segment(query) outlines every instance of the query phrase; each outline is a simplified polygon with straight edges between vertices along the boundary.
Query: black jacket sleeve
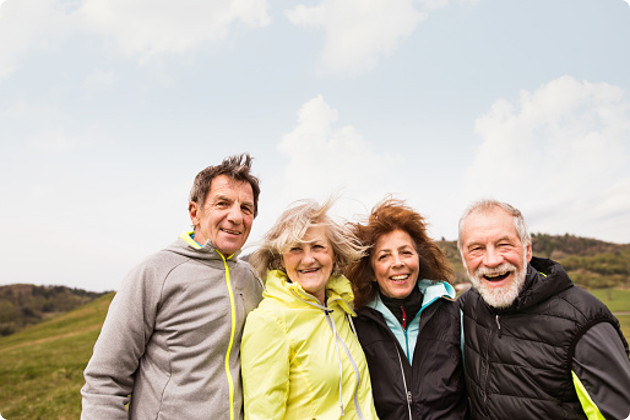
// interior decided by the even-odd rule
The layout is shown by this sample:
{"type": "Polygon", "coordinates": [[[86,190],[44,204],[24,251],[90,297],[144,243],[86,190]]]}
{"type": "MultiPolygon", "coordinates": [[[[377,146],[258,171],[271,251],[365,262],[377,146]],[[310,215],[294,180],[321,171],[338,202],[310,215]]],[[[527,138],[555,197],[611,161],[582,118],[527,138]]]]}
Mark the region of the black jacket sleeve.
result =
{"type": "MultiPolygon", "coordinates": [[[[584,390],[588,394],[592,402],[603,416],[607,419],[630,419],[630,361],[617,332],[613,326],[606,322],[601,322],[590,328],[579,340],[576,345],[571,368],[579,380],[576,384],[576,392],[584,398],[584,390]],[[578,389],[580,382],[585,390],[578,389]]],[[[581,397],[582,404],[585,409],[585,403],[581,397]]]]}

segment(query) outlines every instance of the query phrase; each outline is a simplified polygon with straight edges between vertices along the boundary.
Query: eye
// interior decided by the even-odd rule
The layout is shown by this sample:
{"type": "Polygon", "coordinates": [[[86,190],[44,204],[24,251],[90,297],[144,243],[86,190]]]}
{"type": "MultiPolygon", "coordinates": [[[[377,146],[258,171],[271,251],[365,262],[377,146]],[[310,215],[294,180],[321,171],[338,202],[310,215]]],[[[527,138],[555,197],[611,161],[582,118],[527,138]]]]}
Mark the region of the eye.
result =
{"type": "Polygon", "coordinates": [[[253,208],[250,206],[242,206],[241,208],[242,212],[249,215],[253,214],[253,208]]]}

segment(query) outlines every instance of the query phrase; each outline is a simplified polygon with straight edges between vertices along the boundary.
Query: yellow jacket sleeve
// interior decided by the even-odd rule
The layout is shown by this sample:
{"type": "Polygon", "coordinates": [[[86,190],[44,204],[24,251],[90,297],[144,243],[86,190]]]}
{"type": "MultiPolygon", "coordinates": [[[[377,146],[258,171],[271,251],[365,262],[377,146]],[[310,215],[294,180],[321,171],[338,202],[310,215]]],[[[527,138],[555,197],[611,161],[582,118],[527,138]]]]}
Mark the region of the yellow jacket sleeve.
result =
{"type": "Polygon", "coordinates": [[[258,309],[249,314],[245,326],[241,346],[241,364],[243,384],[245,420],[268,420],[284,418],[289,389],[289,368],[291,352],[285,327],[275,317],[263,313],[258,309]]]}

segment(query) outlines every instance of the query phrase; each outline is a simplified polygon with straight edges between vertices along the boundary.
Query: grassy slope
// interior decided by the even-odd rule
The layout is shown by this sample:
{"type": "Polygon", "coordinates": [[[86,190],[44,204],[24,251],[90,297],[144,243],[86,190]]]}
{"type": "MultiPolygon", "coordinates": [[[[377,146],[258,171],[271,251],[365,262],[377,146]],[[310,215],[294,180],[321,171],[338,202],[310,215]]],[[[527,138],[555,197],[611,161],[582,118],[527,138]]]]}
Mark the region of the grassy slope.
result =
{"type": "MultiPolygon", "coordinates": [[[[74,311],[26,329],[13,335],[0,338],[0,412],[5,418],[13,420],[26,419],[32,420],[43,419],[79,419],[81,408],[80,389],[83,383],[82,372],[89,359],[109,304],[113,296],[112,293],[74,311]]],[[[630,290],[604,289],[591,291],[615,312],[630,312],[630,290]]],[[[619,315],[624,335],[630,339],[630,315],[619,315]]]]}
{"type": "Polygon", "coordinates": [[[25,329],[13,335],[0,338],[0,396],[0,412],[6,419],[79,419],[81,410],[80,389],[83,383],[82,373],[91,354],[93,345],[99,333],[106,312],[114,293],[102,297],[80,308],[60,316],[25,329]]]}
{"type": "Polygon", "coordinates": [[[629,342],[630,342],[630,290],[624,289],[595,289],[589,291],[592,293],[606,304],[613,313],[616,313],[616,316],[620,323],[622,331],[629,342]]]}

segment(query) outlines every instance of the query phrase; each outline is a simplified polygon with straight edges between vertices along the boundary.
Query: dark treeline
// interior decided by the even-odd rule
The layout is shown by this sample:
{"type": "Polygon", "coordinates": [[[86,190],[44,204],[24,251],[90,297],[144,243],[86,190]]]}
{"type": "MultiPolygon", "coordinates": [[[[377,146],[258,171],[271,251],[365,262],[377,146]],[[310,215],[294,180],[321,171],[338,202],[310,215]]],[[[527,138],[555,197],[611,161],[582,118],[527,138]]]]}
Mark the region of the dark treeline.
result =
{"type": "MultiPolygon", "coordinates": [[[[534,256],[550,258],[562,264],[576,284],[585,288],[630,287],[630,244],[617,244],[590,238],[585,238],[567,234],[563,235],[533,234],[532,239],[534,256]]],[[[446,253],[455,270],[455,284],[469,281],[468,280],[457,249],[456,241],[441,240],[438,243],[446,253]]]]}
{"type": "Polygon", "coordinates": [[[71,288],[63,286],[41,286],[26,284],[14,284],[0,287],[0,336],[5,336],[13,333],[29,325],[37,323],[52,316],[69,311],[89,302],[105,294],[86,291],[81,289],[71,288]]]}

